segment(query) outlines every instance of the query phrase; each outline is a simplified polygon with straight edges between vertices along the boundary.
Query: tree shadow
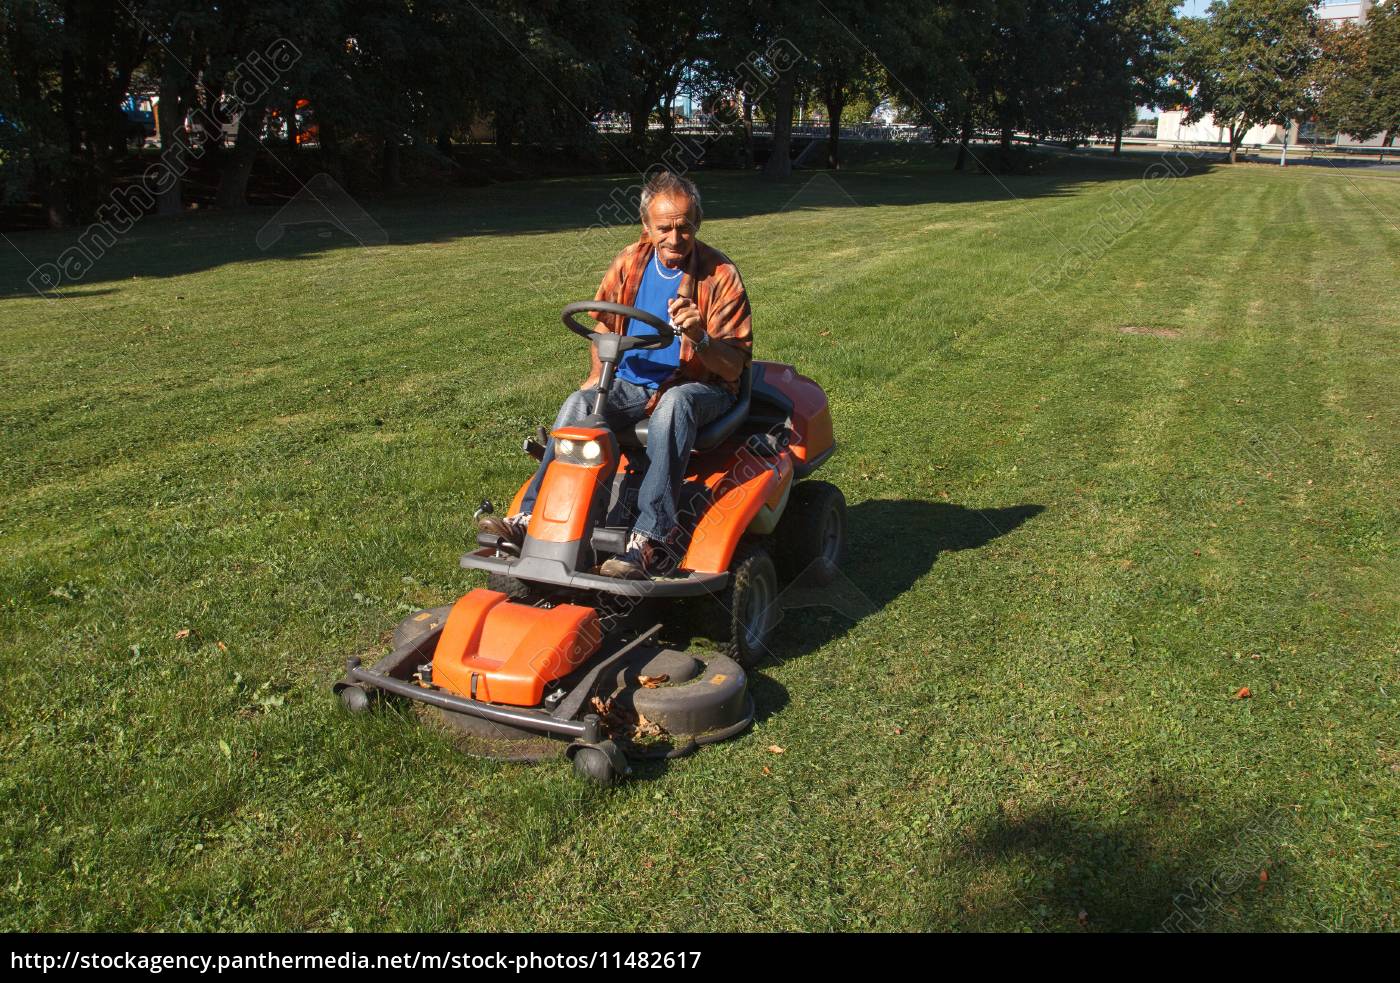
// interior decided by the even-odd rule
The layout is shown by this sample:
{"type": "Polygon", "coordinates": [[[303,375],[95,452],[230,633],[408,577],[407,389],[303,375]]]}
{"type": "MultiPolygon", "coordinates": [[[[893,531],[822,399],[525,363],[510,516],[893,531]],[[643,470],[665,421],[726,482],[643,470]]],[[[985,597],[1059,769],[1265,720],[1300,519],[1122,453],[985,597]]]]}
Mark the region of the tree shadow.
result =
{"type": "Polygon", "coordinates": [[[1246,806],[1231,815],[1200,815],[1195,796],[1179,788],[1163,787],[1150,791],[1115,817],[1089,816],[1075,807],[1052,805],[1025,812],[1003,807],[965,834],[945,858],[950,865],[964,868],[967,887],[960,906],[959,930],[1001,931],[1031,928],[1038,931],[1080,931],[1177,932],[1297,929],[1279,922],[1277,896],[1283,885],[1306,875],[1289,862],[1287,840],[1299,821],[1290,807],[1265,805],[1246,806]]]}
{"type": "MultiPolygon", "coordinates": [[[[327,214],[315,217],[298,200],[317,182],[334,184],[321,174],[279,206],[253,206],[237,212],[209,211],[168,220],[148,215],[109,242],[91,230],[31,231],[11,235],[12,249],[0,253],[0,300],[46,291],[42,296],[69,296],[75,287],[148,278],[175,277],[245,262],[304,259],[389,245],[444,243],[468,237],[576,232],[579,237],[545,258],[536,288],[549,293],[555,280],[562,284],[601,274],[617,248],[620,234],[635,232],[640,175],[629,173],[514,182],[479,188],[435,188],[353,200],[343,193],[312,195],[327,214]],[[36,279],[36,269],[47,271],[50,280],[36,279]]],[[[800,170],[784,181],[767,181],[748,171],[709,171],[697,174],[708,219],[737,219],[768,214],[837,208],[876,208],[1065,196],[1084,184],[1149,180],[1155,158],[1128,162],[1053,158],[1034,174],[1004,175],[951,172],[943,155],[873,158],[837,172],[800,170]]],[[[1183,179],[1201,170],[1181,170],[1183,179]]]]}

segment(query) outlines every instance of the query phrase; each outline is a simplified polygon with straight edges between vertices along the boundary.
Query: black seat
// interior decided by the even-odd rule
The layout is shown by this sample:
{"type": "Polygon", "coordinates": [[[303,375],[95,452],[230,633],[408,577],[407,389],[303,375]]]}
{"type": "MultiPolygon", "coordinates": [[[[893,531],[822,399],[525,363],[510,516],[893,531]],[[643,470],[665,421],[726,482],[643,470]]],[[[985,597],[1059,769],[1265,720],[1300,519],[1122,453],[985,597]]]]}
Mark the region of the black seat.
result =
{"type": "MultiPolygon", "coordinates": [[[[698,434],[694,447],[698,451],[708,450],[718,445],[731,435],[748,418],[752,389],[752,376],[751,365],[746,365],[741,375],[736,403],[733,407],[721,416],[703,427],[698,434]]],[[[648,416],[631,426],[620,429],[616,434],[620,446],[646,448],[650,418],[648,416]]]]}

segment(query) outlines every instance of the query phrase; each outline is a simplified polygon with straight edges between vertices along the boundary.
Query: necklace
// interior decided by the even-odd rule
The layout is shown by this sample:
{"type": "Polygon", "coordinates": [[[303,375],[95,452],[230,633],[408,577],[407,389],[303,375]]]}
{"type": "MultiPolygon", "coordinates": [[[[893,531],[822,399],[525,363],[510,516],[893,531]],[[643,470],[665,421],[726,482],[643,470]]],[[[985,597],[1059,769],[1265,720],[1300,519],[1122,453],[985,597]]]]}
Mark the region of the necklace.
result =
{"type": "Polygon", "coordinates": [[[657,273],[663,280],[672,281],[683,275],[684,269],[677,270],[674,274],[668,275],[664,272],[663,268],[659,262],[659,255],[654,250],[653,255],[653,262],[657,273]]]}

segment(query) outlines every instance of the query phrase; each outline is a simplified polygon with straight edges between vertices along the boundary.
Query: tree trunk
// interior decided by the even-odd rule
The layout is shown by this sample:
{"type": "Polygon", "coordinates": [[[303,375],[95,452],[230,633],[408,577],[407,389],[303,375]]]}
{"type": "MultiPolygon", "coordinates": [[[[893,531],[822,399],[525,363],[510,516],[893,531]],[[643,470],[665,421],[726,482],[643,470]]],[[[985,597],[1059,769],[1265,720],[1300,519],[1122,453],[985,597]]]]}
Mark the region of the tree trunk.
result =
{"type": "Polygon", "coordinates": [[[186,145],[184,140],[177,135],[182,127],[185,116],[185,104],[180,85],[168,71],[162,80],[156,114],[157,127],[161,148],[161,165],[173,176],[165,182],[166,186],[157,196],[157,214],[168,217],[180,215],[183,211],[183,176],[186,169],[186,145]]]}
{"type": "Polygon", "coordinates": [[[508,152],[513,141],[514,119],[512,115],[498,110],[494,116],[494,141],[497,150],[502,153],[508,152]]]}
{"type": "Polygon", "coordinates": [[[343,180],[343,169],[335,124],[326,118],[317,118],[317,137],[321,166],[334,181],[339,182],[343,180]]]}
{"type": "Polygon", "coordinates": [[[214,150],[221,152],[224,148],[225,140],[223,125],[224,117],[220,109],[220,97],[217,87],[210,87],[207,97],[201,108],[203,124],[200,131],[201,146],[203,151],[214,150]],[[210,126],[211,121],[218,124],[217,128],[210,126]]]}
{"type": "Polygon", "coordinates": [[[630,141],[633,148],[639,150],[644,148],[649,125],[649,120],[655,100],[639,100],[633,104],[629,113],[630,129],[630,141]]]}
{"type": "Polygon", "coordinates": [[[225,209],[238,209],[246,206],[246,191],[252,168],[261,145],[259,140],[266,113],[266,100],[262,99],[245,107],[238,121],[238,130],[233,150],[229,152],[222,167],[216,202],[219,207],[225,209]]]}
{"type": "Polygon", "coordinates": [[[829,135],[828,140],[827,163],[828,168],[832,170],[839,170],[839,147],[841,123],[841,116],[844,109],[845,100],[837,98],[828,98],[825,102],[829,120],[829,135]]]}
{"type": "Polygon", "coordinates": [[[381,161],[381,186],[384,191],[391,191],[399,186],[401,177],[401,161],[400,146],[397,139],[391,136],[384,138],[381,161]]]}
{"type": "Polygon", "coordinates": [[[1387,131],[1382,143],[1382,146],[1387,147],[1393,146],[1393,142],[1396,134],[1395,128],[1392,128],[1387,131]]]}
{"type": "Polygon", "coordinates": [[[965,163],[969,152],[968,147],[972,134],[972,121],[970,113],[965,113],[961,121],[958,152],[954,167],[954,171],[964,171],[965,163]]]}
{"type": "Polygon", "coordinates": [[[743,94],[743,120],[745,148],[744,169],[751,169],[754,163],[753,112],[753,101],[746,90],[743,94]]]}
{"type": "Polygon", "coordinates": [[[68,226],[71,220],[67,197],[61,181],[47,164],[35,164],[34,173],[34,182],[42,204],[46,222],[49,228],[58,229],[68,226]]]}
{"type": "Polygon", "coordinates": [[[1239,142],[1236,137],[1237,129],[1237,125],[1231,124],[1229,127],[1229,162],[1233,164],[1237,163],[1237,151],[1239,146],[1239,142]]]}
{"type": "Polygon", "coordinates": [[[1113,154],[1117,156],[1121,155],[1121,151],[1124,128],[1121,122],[1116,128],[1113,154]]]}
{"type": "Polygon", "coordinates": [[[791,141],[792,117],[795,95],[795,79],[789,71],[780,76],[775,88],[775,112],[772,124],[773,130],[772,153],[764,167],[763,175],[770,179],[785,179],[791,175],[791,141]]]}
{"type": "Polygon", "coordinates": [[[663,113],[663,127],[668,142],[672,136],[674,131],[674,103],[679,83],[678,81],[675,85],[671,86],[665,97],[663,113]]]}

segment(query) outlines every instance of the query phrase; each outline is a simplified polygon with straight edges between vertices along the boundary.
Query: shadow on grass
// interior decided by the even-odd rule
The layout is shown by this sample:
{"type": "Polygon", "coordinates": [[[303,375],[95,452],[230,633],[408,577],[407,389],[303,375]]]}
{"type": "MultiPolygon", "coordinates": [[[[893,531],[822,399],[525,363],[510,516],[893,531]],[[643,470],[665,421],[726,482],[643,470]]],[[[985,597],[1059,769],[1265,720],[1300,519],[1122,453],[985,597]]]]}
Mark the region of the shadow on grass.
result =
{"type": "Polygon", "coordinates": [[[1015,929],[1162,932],[1277,930],[1285,928],[1272,915],[1274,895],[1303,873],[1289,864],[1286,844],[1298,821],[1288,807],[1254,806],[1229,816],[1199,816],[1195,796],[1175,788],[1149,793],[1115,818],[1090,817],[1069,806],[1050,806],[1024,813],[1002,808],[967,834],[948,857],[951,863],[967,868],[960,929],[986,931],[1015,929]]]}
{"type": "Polygon", "coordinates": [[[769,661],[778,663],[821,647],[895,600],[929,571],[941,553],[980,548],[998,537],[1011,533],[1044,510],[1042,505],[1028,504],[982,510],[955,504],[910,500],[869,500],[847,509],[847,550],[841,573],[833,584],[821,587],[807,587],[800,579],[785,589],[779,597],[782,618],[769,661]]]}
{"type": "MultiPolygon", "coordinates": [[[[787,691],[761,671],[821,648],[898,598],[929,571],[941,553],[982,547],[1044,511],[1044,506],[1031,504],[978,510],[954,504],[909,500],[868,500],[847,509],[847,548],[841,572],[833,583],[817,587],[806,585],[801,578],[784,588],[777,599],[779,621],[767,654],[750,678],[759,722],[786,706],[787,691]]],[[[702,643],[708,619],[714,615],[707,604],[700,604],[676,621],[667,641],[678,647],[702,643]]]]}
{"type": "MultiPolygon", "coordinates": [[[[342,193],[334,198],[355,214],[309,222],[312,212],[253,206],[236,212],[210,212],[170,219],[147,216],[110,244],[80,230],[27,232],[12,237],[13,250],[0,251],[0,300],[35,293],[29,281],[39,266],[59,276],[46,297],[71,295],[74,287],[139,279],[175,277],[245,262],[307,259],[333,252],[351,254],[366,245],[410,245],[447,242],[466,237],[576,232],[580,238],[539,264],[554,279],[571,282],[579,276],[602,274],[623,233],[635,230],[638,175],[628,174],[519,182],[474,189],[458,188],[422,190],[385,198],[353,202],[342,193]],[[374,236],[358,236],[354,230],[374,229],[374,236]]],[[[771,213],[838,208],[861,208],[1057,197],[1084,183],[1137,182],[1146,188],[1152,167],[1167,167],[1157,158],[1122,161],[1050,159],[1035,173],[1005,176],[951,172],[943,157],[928,160],[876,160],[842,171],[798,171],[788,180],[772,182],[747,172],[715,171],[696,175],[705,198],[706,219],[738,219],[771,213]]]]}
{"type": "MultiPolygon", "coordinates": [[[[759,724],[783,709],[791,698],[787,689],[763,671],[818,649],[851,630],[859,622],[879,612],[925,575],[942,553],[978,548],[1014,530],[1044,510],[1044,506],[1032,504],[978,510],[954,504],[911,500],[868,500],[847,509],[847,550],[841,573],[834,583],[820,587],[805,586],[800,579],[784,589],[777,600],[780,620],[768,653],[748,678],[759,724]]],[[[668,621],[667,643],[678,648],[707,646],[703,636],[707,619],[717,616],[710,602],[690,608],[682,617],[668,621]]],[[[653,779],[665,773],[669,762],[652,760],[637,769],[637,777],[653,779]]]]}

